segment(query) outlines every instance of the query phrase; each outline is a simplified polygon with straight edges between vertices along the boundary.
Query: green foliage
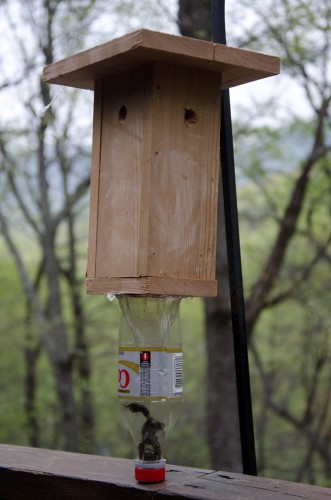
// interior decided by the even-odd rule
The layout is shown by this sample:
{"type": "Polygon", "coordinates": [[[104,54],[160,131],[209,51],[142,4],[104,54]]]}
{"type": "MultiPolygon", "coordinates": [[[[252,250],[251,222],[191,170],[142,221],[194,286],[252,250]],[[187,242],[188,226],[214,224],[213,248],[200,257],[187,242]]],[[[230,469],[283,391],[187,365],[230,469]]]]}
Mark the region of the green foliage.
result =
{"type": "MultiPolygon", "coordinates": [[[[259,473],[268,476],[328,485],[329,475],[324,458],[329,445],[328,417],[330,413],[329,365],[331,360],[329,327],[330,259],[330,223],[329,180],[330,159],[327,154],[316,165],[305,193],[305,200],[295,232],[287,249],[286,258],[269,297],[265,297],[265,308],[255,328],[252,342],[251,371],[259,473]],[[311,433],[315,433],[318,444],[311,452],[311,433]]],[[[279,228],[280,218],[287,206],[290,194],[302,168],[303,158],[311,144],[311,124],[294,121],[277,133],[264,127],[263,155],[265,159],[263,168],[256,168],[256,152],[248,147],[249,154],[239,156],[242,177],[239,200],[244,279],[247,297],[271,250],[279,228]],[[278,158],[276,165],[281,165],[285,142],[292,143],[291,165],[285,160],[284,169],[268,164],[267,157],[278,158]]],[[[245,144],[246,138],[238,139],[245,144]]]]}
{"type": "MultiPolygon", "coordinates": [[[[330,341],[327,330],[328,310],[326,302],[317,303],[312,298],[315,291],[308,290],[310,301],[301,303],[297,300],[289,300],[276,308],[263,314],[256,330],[254,340],[255,349],[263,363],[263,374],[259,369],[255,356],[251,355],[251,368],[252,388],[259,469],[259,474],[269,477],[279,477],[290,480],[303,480],[299,473],[300,469],[309,449],[308,428],[306,438],[304,430],[306,412],[310,412],[312,421],[319,419],[323,413],[329,385],[330,341]],[[271,411],[265,403],[269,395],[281,412],[271,411]],[[282,412],[286,412],[293,417],[293,421],[283,418],[282,412]],[[309,394],[314,400],[308,405],[309,394]],[[320,367],[316,380],[316,366],[320,367]],[[267,387],[265,383],[266,377],[268,381],[267,387]]],[[[306,481],[327,485],[328,481],[326,471],[318,453],[316,453],[306,481]]]]}
{"type": "MultiPolygon", "coordinates": [[[[254,343],[263,360],[264,368],[269,374],[276,400],[289,402],[289,410],[299,414],[304,409],[305,393],[303,378],[309,380],[313,372],[313,363],[319,351],[325,352],[327,344],[328,302],[325,290],[328,285],[327,264],[320,264],[309,281],[301,290],[297,299],[291,299],[262,315],[257,328],[254,343]]],[[[121,457],[133,457],[132,439],[120,419],[117,402],[117,338],[119,313],[116,302],[110,303],[102,296],[85,296],[84,301],[93,371],[92,375],[93,401],[96,413],[96,453],[121,457]]],[[[184,341],[185,371],[185,401],[183,411],[179,421],[169,438],[166,453],[169,462],[198,467],[210,467],[209,454],[206,437],[208,430],[205,423],[206,399],[206,358],[202,301],[186,299],[182,302],[181,311],[184,341]]],[[[1,270],[2,287],[1,292],[1,327],[2,348],[0,352],[1,402],[1,441],[17,444],[28,444],[25,430],[23,345],[24,341],[24,319],[22,315],[22,295],[13,264],[2,246],[1,253],[6,264],[1,270]]],[[[295,428],[270,412],[266,423],[262,426],[265,409],[264,400],[264,387],[253,357],[251,363],[252,388],[257,439],[261,474],[293,479],[294,470],[304,454],[306,444],[303,439],[298,439],[295,428]]],[[[241,218],[245,280],[247,288],[259,271],[266,245],[270,244],[277,226],[265,213],[266,207],[265,198],[256,184],[254,175],[253,181],[242,186],[239,191],[241,218]]],[[[40,423],[42,446],[61,448],[57,431],[59,412],[54,393],[54,383],[47,359],[43,354],[38,361],[37,413],[40,423]]],[[[287,174],[277,174],[272,185],[272,194],[283,199],[291,186],[287,174]]],[[[298,245],[294,243],[290,255],[291,266],[298,267],[309,249],[309,241],[304,245],[300,235],[298,245]]],[[[326,373],[323,374],[316,403],[317,410],[327,388],[326,373]]],[[[316,456],[314,480],[323,484],[323,469],[316,456]]],[[[319,212],[319,224],[326,224],[327,213],[322,203],[319,212]]],[[[291,279],[288,267],[279,283],[279,290],[291,279]]],[[[317,198],[318,178],[312,185],[311,198],[317,198]]],[[[70,304],[66,302],[66,287],[63,282],[63,300],[70,316],[70,304]]]]}
{"type": "MultiPolygon", "coordinates": [[[[327,239],[330,232],[330,155],[324,155],[319,159],[311,173],[296,231],[287,249],[286,257],[254,331],[251,355],[252,389],[260,473],[269,476],[327,484],[328,476],[321,446],[314,450],[311,469],[303,467],[311,443],[306,429],[320,432],[319,441],[328,443],[330,436],[326,423],[331,409],[323,406],[328,402],[330,387],[328,364],[330,360],[329,318],[330,274],[330,246],[327,239]]],[[[288,119],[280,125],[278,111],[272,100],[273,120],[265,122],[260,105],[251,121],[249,115],[235,127],[239,184],[238,192],[245,290],[248,297],[274,243],[288,199],[310,149],[318,115],[311,115],[309,120],[288,119]]],[[[322,83],[328,67],[330,5],[327,1],[310,2],[303,0],[257,0],[254,5],[253,25],[258,14],[263,20],[240,34],[245,46],[273,50],[282,56],[285,70],[300,81],[304,80],[312,114],[319,90],[327,96],[328,87],[322,83]]],[[[120,419],[117,402],[117,336],[119,313],[116,303],[111,304],[102,296],[85,297],[83,281],[86,259],[87,221],[86,196],[73,209],[77,240],[77,265],[92,368],[91,388],[96,422],[96,453],[129,458],[134,454],[131,438],[120,419]]],[[[24,76],[13,88],[10,99],[18,105],[1,117],[1,138],[15,161],[11,167],[33,216],[41,201],[35,173],[38,141],[35,132],[39,123],[36,112],[44,103],[39,94],[40,63],[44,61],[47,24],[43,22],[42,2],[22,2],[21,16],[14,19],[23,30],[10,39],[16,63],[24,63],[24,76]],[[25,121],[27,110],[31,112],[29,120],[25,121]],[[25,97],[19,103],[18,95],[25,97]]],[[[26,316],[26,300],[12,259],[0,239],[1,270],[0,309],[0,442],[29,445],[25,405],[26,349],[37,344],[34,327],[26,316]]],[[[206,355],[202,300],[184,300],[181,307],[184,341],[185,401],[181,418],[169,438],[166,455],[169,462],[198,467],[211,467],[206,437],[214,430],[206,428],[206,355]]],[[[59,58],[89,45],[91,40],[100,42],[138,26],[142,19],[157,17],[155,23],[144,27],[159,28],[164,20],[161,15],[164,4],[126,1],[113,2],[85,0],[81,2],[63,0],[51,3],[56,9],[54,57],[59,58]]],[[[88,172],[85,147],[91,135],[83,125],[85,105],[91,117],[91,98],[76,91],[65,90],[59,100],[60,112],[53,128],[49,127],[45,142],[47,163],[52,169],[58,160],[57,155],[65,151],[75,181],[88,172]],[[65,126],[71,121],[75,124],[70,130],[65,126]]],[[[49,448],[65,448],[60,434],[61,416],[52,369],[43,349],[37,360],[36,371],[37,381],[35,415],[38,419],[40,445],[49,448]]],[[[20,218],[6,183],[1,186],[1,207],[10,220],[14,238],[31,275],[35,275],[40,255],[39,240],[20,218]]],[[[75,351],[74,320],[68,282],[61,276],[61,311],[67,327],[70,350],[75,351]]],[[[64,270],[69,268],[68,227],[63,223],[57,232],[56,243],[57,258],[64,270]]],[[[53,168],[47,178],[52,188],[51,205],[56,213],[63,195],[53,168]]],[[[85,382],[75,370],[75,395],[79,403],[85,382]]],[[[3,90],[8,87],[8,61],[6,51],[1,52],[4,61],[3,90]]],[[[43,278],[40,288],[41,303],[46,303],[47,284],[43,278]]],[[[44,119],[48,125],[54,118],[50,112],[44,119]]]]}
{"type": "Polygon", "coordinates": [[[16,271],[11,261],[7,258],[4,250],[4,246],[0,242],[0,250],[2,257],[1,275],[0,302],[1,306],[0,311],[1,339],[0,362],[0,442],[6,442],[27,443],[24,426],[25,425],[23,381],[24,377],[24,367],[22,361],[22,353],[24,345],[22,337],[23,327],[23,309],[21,305],[24,298],[16,278],[16,271]]]}
{"type": "MultiPolygon", "coordinates": [[[[88,339],[92,361],[92,386],[93,400],[96,416],[96,453],[118,457],[133,457],[133,444],[130,435],[120,419],[117,398],[117,364],[119,313],[116,301],[110,304],[104,296],[88,296],[83,299],[87,309],[88,339]]],[[[185,404],[180,420],[170,436],[167,445],[167,458],[169,462],[199,467],[209,467],[209,452],[206,440],[205,418],[206,382],[205,378],[206,358],[203,321],[203,305],[200,299],[184,299],[181,306],[181,313],[184,341],[184,350],[185,404]]],[[[0,402],[2,410],[0,416],[0,441],[13,444],[28,445],[26,424],[24,384],[25,370],[24,360],[25,330],[22,303],[23,297],[16,271],[9,257],[5,261],[5,248],[1,246],[2,262],[7,262],[1,269],[1,328],[2,347],[0,353],[0,402]]],[[[54,381],[47,358],[43,353],[39,358],[37,366],[37,401],[36,414],[39,419],[41,447],[62,449],[63,444],[59,439],[58,427],[59,423],[59,410],[56,399],[54,381]]],[[[65,285],[63,291],[63,299],[66,303],[65,285]]]]}

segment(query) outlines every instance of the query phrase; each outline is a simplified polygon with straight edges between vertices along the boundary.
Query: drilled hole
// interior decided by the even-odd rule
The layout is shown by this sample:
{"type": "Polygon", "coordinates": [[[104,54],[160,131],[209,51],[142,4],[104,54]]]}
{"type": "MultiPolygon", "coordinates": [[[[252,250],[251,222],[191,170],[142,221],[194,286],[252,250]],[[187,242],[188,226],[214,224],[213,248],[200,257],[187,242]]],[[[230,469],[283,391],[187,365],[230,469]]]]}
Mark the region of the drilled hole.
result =
{"type": "Polygon", "coordinates": [[[184,121],[187,126],[192,126],[197,123],[197,115],[194,110],[190,109],[185,109],[184,121]]]}
{"type": "Polygon", "coordinates": [[[119,111],[119,121],[121,125],[123,125],[126,119],[127,115],[127,110],[126,106],[122,105],[119,111]]]}

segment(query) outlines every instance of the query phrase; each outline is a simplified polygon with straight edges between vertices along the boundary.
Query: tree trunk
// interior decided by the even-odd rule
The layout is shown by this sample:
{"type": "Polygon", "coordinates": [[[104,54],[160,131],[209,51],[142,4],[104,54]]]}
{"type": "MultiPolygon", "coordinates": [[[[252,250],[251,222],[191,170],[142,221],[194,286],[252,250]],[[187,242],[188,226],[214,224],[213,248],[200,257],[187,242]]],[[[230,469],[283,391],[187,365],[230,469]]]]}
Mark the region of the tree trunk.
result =
{"type": "MultiPolygon", "coordinates": [[[[205,319],[208,359],[207,422],[212,467],[221,470],[237,472],[242,472],[242,460],[238,408],[233,341],[227,260],[226,238],[224,227],[224,221],[222,187],[220,183],[219,194],[217,260],[217,266],[216,277],[218,281],[218,298],[205,299],[205,319]]],[[[211,0],[202,1],[180,0],[178,18],[180,30],[183,35],[193,37],[207,39],[211,39],[211,0]]]]}
{"type": "Polygon", "coordinates": [[[78,429],[77,418],[77,409],[74,396],[74,392],[72,374],[72,363],[69,358],[65,361],[53,357],[51,360],[56,383],[56,389],[62,412],[61,429],[64,439],[64,447],[66,451],[78,451],[79,449],[78,429]]]}
{"type": "Polygon", "coordinates": [[[33,447],[40,447],[40,431],[37,413],[36,397],[37,383],[36,366],[40,352],[40,345],[34,346],[30,346],[31,339],[27,338],[26,341],[26,345],[24,349],[25,371],[25,408],[27,423],[27,428],[29,445],[33,447]]]}
{"type": "MultiPolygon", "coordinates": [[[[42,117],[40,124],[39,134],[38,167],[38,177],[40,193],[40,207],[43,225],[43,254],[45,265],[44,272],[47,285],[47,302],[45,314],[47,322],[47,328],[42,338],[45,347],[54,373],[57,393],[62,412],[62,428],[65,444],[65,450],[70,451],[78,451],[79,447],[77,415],[73,382],[73,371],[72,356],[69,350],[68,341],[68,332],[64,321],[59,280],[60,272],[56,254],[56,228],[51,212],[51,206],[49,194],[49,186],[47,178],[48,162],[45,150],[45,136],[49,122],[42,117]]],[[[49,102],[48,92],[41,82],[41,89],[45,105],[49,102]]]]}
{"type": "Polygon", "coordinates": [[[68,332],[62,316],[61,296],[59,282],[59,272],[54,251],[55,242],[45,249],[45,271],[48,281],[49,298],[47,315],[49,331],[43,336],[44,343],[52,366],[55,379],[57,393],[62,413],[62,428],[66,451],[79,451],[78,427],[77,410],[75,399],[73,379],[73,369],[72,356],[69,350],[68,341],[68,332]]]}
{"type": "MultiPolygon", "coordinates": [[[[66,156],[64,155],[59,143],[57,143],[57,155],[61,168],[63,187],[65,199],[64,209],[67,213],[66,219],[68,239],[68,253],[67,257],[68,263],[65,262],[61,270],[67,280],[72,307],[74,328],[75,344],[75,366],[79,379],[77,384],[79,391],[79,423],[80,451],[86,453],[93,453],[95,441],[95,423],[92,392],[91,385],[91,365],[88,345],[86,339],[86,323],[83,305],[81,295],[81,283],[77,276],[77,260],[76,247],[75,216],[70,203],[71,198],[69,192],[69,181],[68,176],[70,169],[70,165],[66,156]]],[[[85,191],[89,184],[89,177],[85,187],[85,191]]]]}
{"type": "Polygon", "coordinates": [[[212,35],[211,16],[211,0],[179,0],[178,21],[180,32],[184,36],[206,40],[211,40],[212,35]]]}
{"type": "Polygon", "coordinates": [[[222,189],[220,181],[219,192],[217,254],[216,276],[218,281],[218,297],[205,299],[205,317],[208,360],[208,388],[207,425],[212,431],[209,435],[209,440],[213,467],[219,470],[242,472],[242,459],[238,407],[233,339],[227,258],[226,237],[225,230],[222,189]]]}
{"type": "Polygon", "coordinates": [[[79,377],[80,395],[80,432],[81,440],[80,451],[86,453],[93,453],[95,441],[95,423],[93,407],[93,401],[91,385],[91,365],[88,346],[86,340],[86,332],[83,309],[78,289],[78,284],[73,276],[73,281],[71,284],[71,291],[75,325],[76,359],[79,377]]]}

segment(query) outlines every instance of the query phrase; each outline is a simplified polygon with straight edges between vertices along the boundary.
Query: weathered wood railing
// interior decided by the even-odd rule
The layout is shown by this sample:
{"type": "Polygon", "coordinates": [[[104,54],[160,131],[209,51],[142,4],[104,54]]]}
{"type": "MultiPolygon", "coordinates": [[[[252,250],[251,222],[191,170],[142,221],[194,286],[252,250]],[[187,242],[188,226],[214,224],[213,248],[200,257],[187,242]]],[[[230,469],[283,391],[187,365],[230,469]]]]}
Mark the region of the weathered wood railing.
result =
{"type": "Polygon", "coordinates": [[[0,445],[0,500],[63,500],[92,500],[112,499],[116,500],[153,499],[210,499],[219,500],[246,499],[269,500],[297,498],[315,500],[331,498],[331,490],[318,487],[278,480],[200,469],[168,465],[166,482],[152,485],[139,485],[133,477],[133,463],[129,460],[112,458],[6,445],[0,445]]]}

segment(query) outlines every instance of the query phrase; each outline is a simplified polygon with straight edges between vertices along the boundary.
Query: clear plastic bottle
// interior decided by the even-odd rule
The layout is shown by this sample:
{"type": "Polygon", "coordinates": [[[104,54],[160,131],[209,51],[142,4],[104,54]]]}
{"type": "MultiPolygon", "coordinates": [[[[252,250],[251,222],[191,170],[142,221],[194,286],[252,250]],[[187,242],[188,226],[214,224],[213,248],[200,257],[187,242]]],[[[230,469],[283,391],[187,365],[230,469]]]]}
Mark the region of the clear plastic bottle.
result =
{"type": "Polygon", "coordinates": [[[171,297],[119,296],[118,299],[122,314],[119,336],[119,360],[118,393],[121,415],[133,438],[138,455],[135,461],[135,478],[141,482],[159,482],[165,479],[165,460],[163,456],[164,440],[175,424],[181,411],[183,399],[183,373],[182,338],[179,314],[180,297],[171,297]]]}

